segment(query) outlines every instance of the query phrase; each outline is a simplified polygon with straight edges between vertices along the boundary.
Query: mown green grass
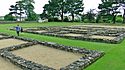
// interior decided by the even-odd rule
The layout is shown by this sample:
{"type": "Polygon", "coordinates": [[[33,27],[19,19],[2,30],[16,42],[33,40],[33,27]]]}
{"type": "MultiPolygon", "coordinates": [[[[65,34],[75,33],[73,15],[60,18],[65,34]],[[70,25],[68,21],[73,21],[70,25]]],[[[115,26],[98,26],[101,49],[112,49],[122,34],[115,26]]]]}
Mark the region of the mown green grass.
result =
{"type": "MultiPolygon", "coordinates": [[[[93,42],[83,41],[77,40],[73,40],[62,38],[49,36],[39,35],[27,33],[21,33],[22,38],[23,37],[32,38],[37,40],[44,41],[54,42],[56,43],[65,45],[70,46],[74,46],[82,48],[92,49],[93,50],[104,51],[106,53],[104,57],[103,57],[93,64],[85,69],[86,70],[125,70],[125,55],[124,57],[125,53],[125,39],[122,43],[118,44],[111,44],[103,43],[93,42]]],[[[31,27],[46,26],[63,26],[78,25],[83,25],[80,23],[64,23],[52,22],[50,23],[20,23],[20,26],[25,27],[31,27]]],[[[0,32],[9,34],[14,35],[16,35],[16,32],[14,31],[10,31],[9,28],[10,28],[17,25],[17,23],[15,24],[0,24],[0,32]]],[[[111,25],[113,24],[105,24],[106,25],[111,25]]],[[[101,25],[105,25],[103,24],[101,24],[101,25]]],[[[124,26],[124,25],[125,24],[121,25],[124,26]]],[[[115,24],[118,25],[120,24],[115,24]]],[[[112,25],[114,26],[114,24],[112,25]]]]}

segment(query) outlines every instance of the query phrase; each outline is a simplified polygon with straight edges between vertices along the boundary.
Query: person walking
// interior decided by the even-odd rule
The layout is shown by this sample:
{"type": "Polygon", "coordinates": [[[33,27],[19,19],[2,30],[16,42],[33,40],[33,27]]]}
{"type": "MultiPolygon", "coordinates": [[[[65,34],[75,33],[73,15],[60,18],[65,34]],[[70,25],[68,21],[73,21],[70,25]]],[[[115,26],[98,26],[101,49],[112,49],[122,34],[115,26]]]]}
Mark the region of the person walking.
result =
{"type": "Polygon", "coordinates": [[[15,28],[16,28],[16,32],[18,36],[19,36],[19,35],[21,28],[18,24],[15,28]]]}

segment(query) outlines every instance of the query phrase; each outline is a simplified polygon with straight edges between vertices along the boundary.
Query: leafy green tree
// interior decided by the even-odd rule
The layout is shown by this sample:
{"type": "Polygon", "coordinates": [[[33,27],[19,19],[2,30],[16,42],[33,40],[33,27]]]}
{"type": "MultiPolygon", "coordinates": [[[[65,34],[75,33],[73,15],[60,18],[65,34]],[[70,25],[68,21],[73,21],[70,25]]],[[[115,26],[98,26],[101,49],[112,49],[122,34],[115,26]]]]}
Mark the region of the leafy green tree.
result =
{"type": "Polygon", "coordinates": [[[59,14],[61,17],[62,22],[64,19],[64,12],[65,4],[65,0],[58,0],[58,6],[59,14]]]}
{"type": "Polygon", "coordinates": [[[118,2],[116,1],[118,0],[102,0],[102,4],[99,4],[99,7],[98,7],[101,11],[101,15],[104,16],[112,15],[112,20],[114,24],[116,21],[116,17],[118,13],[120,13],[118,10],[119,6],[120,7],[118,2]]]}
{"type": "Polygon", "coordinates": [[[48,0],[49,4],[45,4],[43,8],[44,8],[43,15],[47,15],[48,18],[52,18],[54,22],[54,17],[57,16],[59,16],[59,12],[58,7],[59,9],[58,5],[59,7],[58,2],[57,0],[49,0],[49,2],[48,0]]]}
{"type": "Polygon", "coordinates": [[[23,4],[24,2],[24,8],[26,16],[27,14],[27,20],[29,21],[33,21],[38,19],[36,18],[38,18],[36,13],[34,12],[34,8],[35,9],[33,4],[35,4],[35,1],[33,0],[22,0],[23,4]]]}
{"type": "Polygon", "coordinates": [[[16,20],[17,18],[17,7],[15,5],[11,5],[9,11],[10,9],[10,15],[14,16],[12,15],[14,15],[16,20]]]}
{"type": "Polygon", "coordinates": [[[123,19],[123,23],[125,23],[125,8],[124,10],[123,19]]]}
{"type": "Polygon", "coordinates": [[[123,13],[123,23],[125,23],[125,0],[120,0],[119,3],[122,8],[124,12],[123,13]]]}
{"type": "Polygon", "coordinates": [[[50,2],[43,7],[44,9],[44,10],[43,14],[47,14],[49,18],[50,17],[54,19],[54,17],[60,16],[62,21],[64,20],[64,14],[70,14],[72,17],[73,22],[74,20],[74,16],[76,15],[80,15],[83,11],[83,0],[50,0],[47,2],[50,2]]]}
{"type": "Polygon", "coordinates": [[[10,9],[10,14],[13,15],[14,14],[16,18],[17,21],[18,17],[18,15],[21,22],[22,14],[24,14],[23,10],[24,8],[23,2],[21,1],[17,1],[15,5],[11,5],[9,11],[10,9]],[[19,12],[18,13],[18,11],[19,11],[19,12]]]}
{"type": "Polygon", "coordinates": [[[17,15],[19,15],[20,22],[22,19],[22,15],[24,14],[23,10],[24,12],[24,5],[22,1],[17,1],[15,7],[16,5],[16,7],[19,12],[17,12],[17,15]]]}
{"type": "Polygon", "coordinates": [[[72,21],[74,21],[75,14],[76,15],[81,15],[84,9],[83,4],[84,6],[83,1],[84,0],[66,0],[65,3],[66,1],[65,6],[65,13],[71,14],[72,18],[72,21]]]}
{"type": "Polygon", "coordinates": [[[47,4],[44,6],[44,10],[46,10],[49,17],[50,16],[51,17],[52,15],[53,20],[55,16],[60,16],[62,21],[63,21],[64,13],[64,0],[49,0],[49,4],[47,4]]]}
{"type": "Polygon", "coordinates": [[[44,9],[42,14],[40,14],[40,18],[43,19],[47,19],[49,17],[44,9]]]}
{"type": "MultiPolygon", "coordinates": [[[[125,0],[102,0],[102,2],[106,2],[106,1],[110,2],[114,2],[112,3],[117,5],[117,7],[121,6],[119,7],[122,7],[124,12],[123,13],[123,23],[125,23],[125,0]],[[118,5],[119,5],[119,6],[118,6],[118,5]]],[[[116,16],[115,14],[115,16],[114,19],[116,16]]]]}
{"type": "Polygon", "coordinates": [[[94,10],[95,9],[90,9],[87,13],[86,15],[85,13],[85,18],[88,19],[89,22],[94,22],[95,18],[96,13],[95,15],[94,10]]]}
{"type": "Polygon", "coordinates": [[[15,17],[13,16],[11,15],[13,14],[8,14],[4,16],[4,20],[7,21],[15,21],[15,17]]]}
{"type": "Polygon", "coordinates": [[[116,22],[121,23],[123,22],[123,18],[122,15],[118,15],[117,17],[116,15],[116,22]]]}
{"type": "Polygon", "coordinates": [[[22,0],[25,4],[29,4],[33,3],[34,5],[35,1],[33,0],[22,0]]]}

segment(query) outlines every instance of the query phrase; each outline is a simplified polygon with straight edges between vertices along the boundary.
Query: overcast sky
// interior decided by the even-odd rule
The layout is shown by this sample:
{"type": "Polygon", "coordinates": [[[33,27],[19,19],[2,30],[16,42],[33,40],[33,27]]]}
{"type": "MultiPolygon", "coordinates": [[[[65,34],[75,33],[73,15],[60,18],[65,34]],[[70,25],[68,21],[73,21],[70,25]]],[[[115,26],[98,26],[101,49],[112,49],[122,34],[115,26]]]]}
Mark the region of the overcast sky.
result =
{"type": "MultiPolygon", "coordinates": [[[[16,1],[20,1],[18,0],[1,0],[0,3],[0,16],[3,16],[9,13],[9,9],[10,5],[14,5],[16,1]]],[[[89,9],[93,9],[97,8],[99,3],[101,3],[101,0],[82,0],[84,1],[84,5],[85,9],[84,10],[85,12],[89,10],[89,9]]],[[[34,10],[37,14],[41,14],[43,10],[43,6],[48,3],[48,0],[33,0],[35,1],[35,5],[33,6],[35,6],[35,10],[34,10]]]]}

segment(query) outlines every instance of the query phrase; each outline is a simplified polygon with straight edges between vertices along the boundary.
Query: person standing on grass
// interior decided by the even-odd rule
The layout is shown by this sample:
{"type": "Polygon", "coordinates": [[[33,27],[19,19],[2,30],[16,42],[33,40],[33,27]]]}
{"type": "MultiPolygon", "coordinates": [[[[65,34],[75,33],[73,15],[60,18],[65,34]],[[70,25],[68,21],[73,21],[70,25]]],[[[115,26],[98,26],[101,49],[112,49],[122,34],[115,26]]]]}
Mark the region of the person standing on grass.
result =
{"type": "Polygon", "coordinates": [[[20,30],[21,32],[21,28],[18,24],[15,28],[16,28],[16,32],[19,37],[20,30]]]}

